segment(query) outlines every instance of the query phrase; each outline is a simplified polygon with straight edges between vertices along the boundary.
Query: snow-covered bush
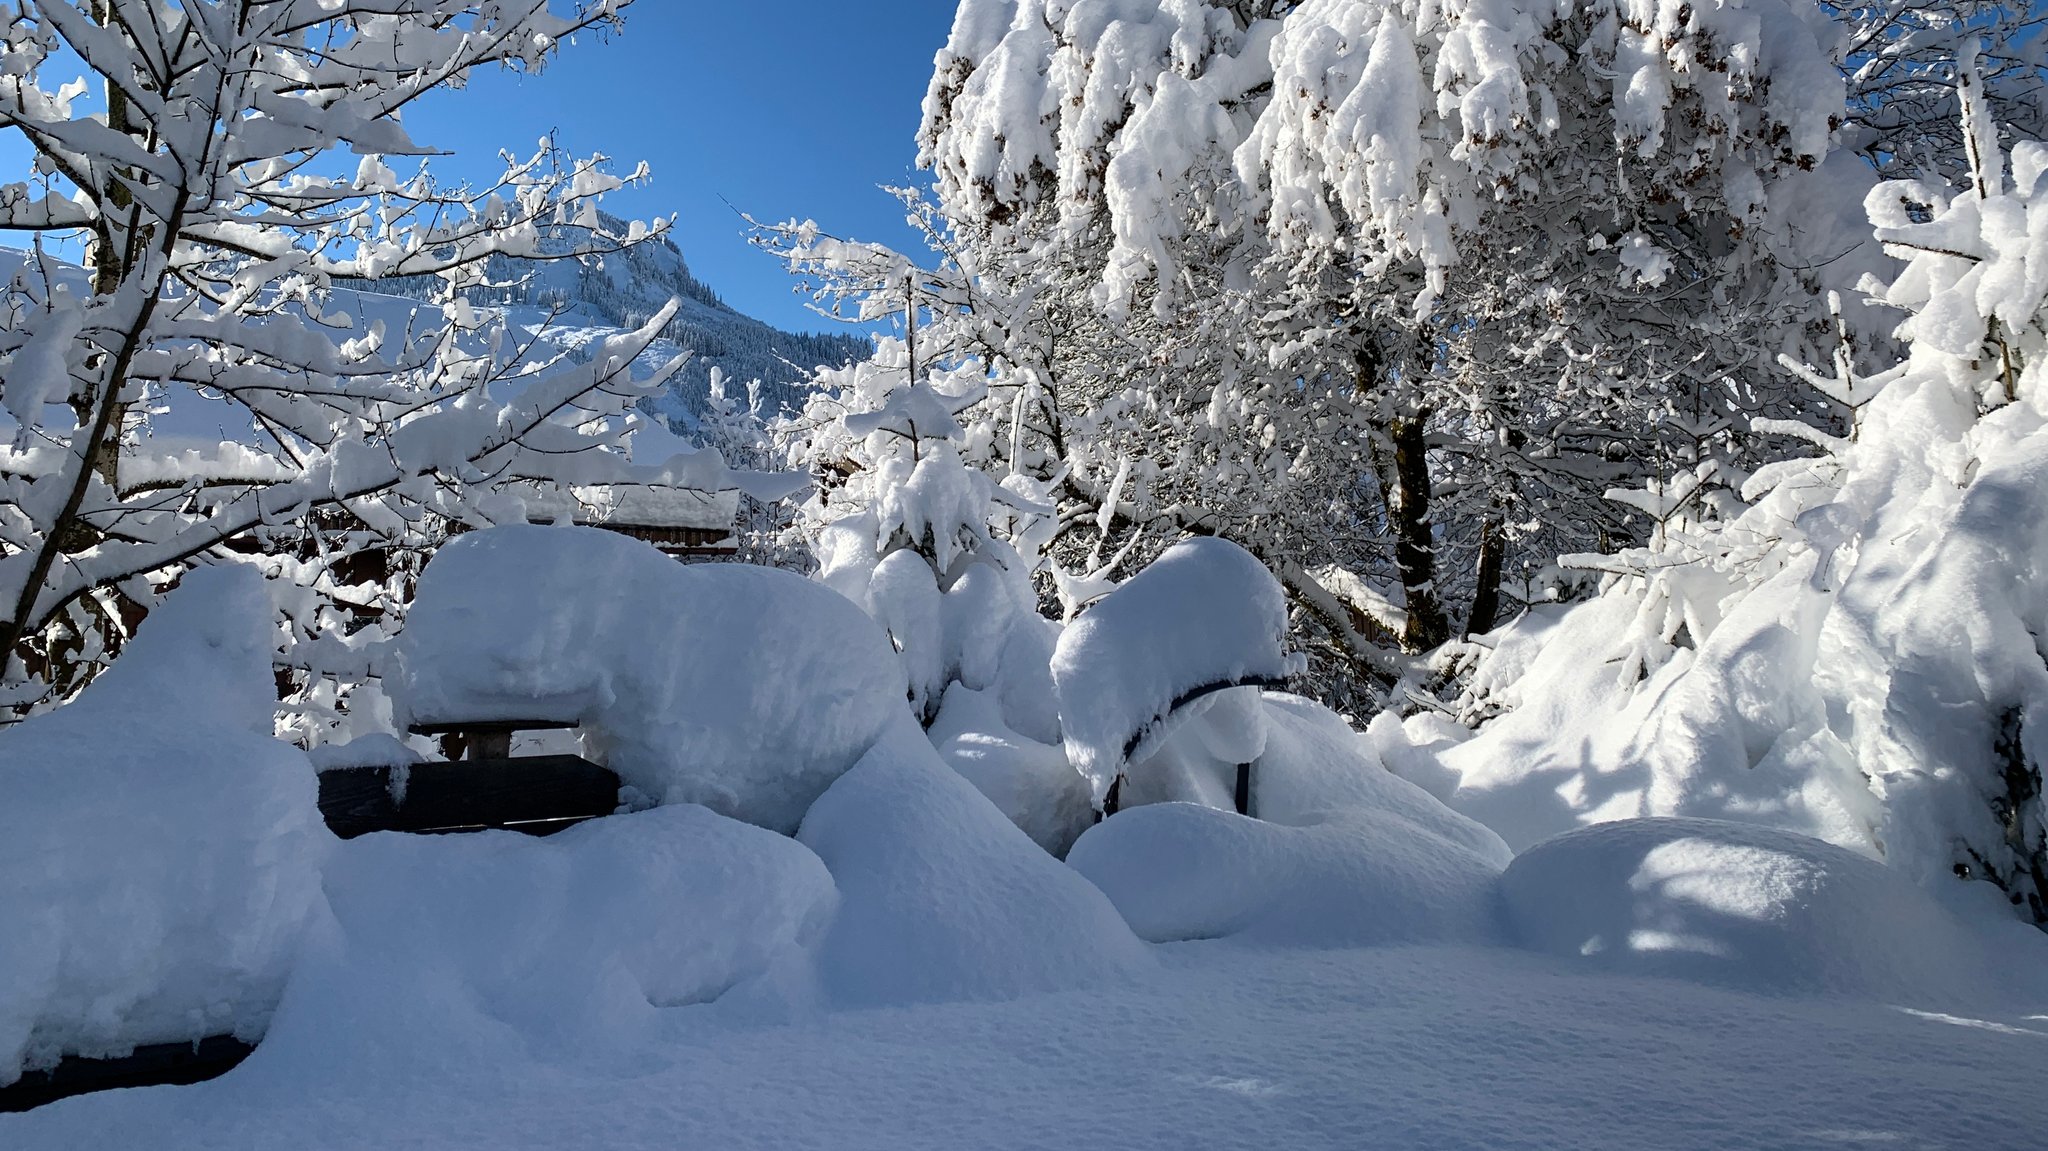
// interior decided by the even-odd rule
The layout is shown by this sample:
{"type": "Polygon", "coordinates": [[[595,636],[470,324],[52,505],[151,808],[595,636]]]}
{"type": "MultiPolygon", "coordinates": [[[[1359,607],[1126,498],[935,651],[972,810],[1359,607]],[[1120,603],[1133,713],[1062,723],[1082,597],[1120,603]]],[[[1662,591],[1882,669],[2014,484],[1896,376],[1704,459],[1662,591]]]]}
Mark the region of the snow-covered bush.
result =
{"type": "Polygon", "coordinates": [[[321,858],[331,842],[316,807],[314,775],[304,753],[271,737],[273,609],[261,578],[246,566],[192,572],[143,626],[116,665],[67,706],[0,731],[0,1081],[67,1055],[111,1056],[144,1044],[181,1042],[229,1032],[250,1040],[262,1034],[297,952],[301,928],[319,898],[321,858]]]}
{"type": "Polygon", "coordinates": [[[1613,574],[1601,598],[1561,616],[1547,613],[1509,628],[1475,678],[1470,706],[1519,708],[1435,759],[1452,803],[1485,819],[1528,796],[1544,811],[1508,838],[1525,842],[1576,823],[1644,815],[1703,815],[1802,830],[1875,856],[1931,885],[1961,877],[1991,881],[2025,918],[2048,923],[2048,822],[2041,765],[2048,682],[2041,637],[2048,634],[2048,437],[2041,431],[2048,408],[2048,146],[2022,142],[2006,154],[1966,83],[1970,187],[1958,192],[1923,181],[1884,182],[1866,200],[1878,237],[1905,268],[1889,285],[1872,285],[1884,303],[1904,310],[1908,359],[1881,374],[1797,369],[1855,415],[1848,437],[1783,424],[1820,451],[1762,468],[1745,484],[1749,507],[1733,520],[1680,523],[1652,548],[1583,560],[1613,574]]]}
{"type": "Polygon", "coordinates": [[[789,572],[744,565],[681,565],[645,543],[601,529],[518,525],[468,533],[441,550],[424,572],[401,644],[391,690],[399,722],[542,718],[580,724],[587,742],[626,782],[659,803],[700,803],[723,814],[785,832],[794,830],[815,797],[865,753],[905,704],[905,676],[884,632],[833,591],[789,572]]]}
{"type": "Polygon", "coordinates": [[[970,461],[992,432],[984,417],[964,425],[959,415],[981,400],[985,384],[959,364],[912,369],[910,343],[884,338],[875,358],[819,374],[820,389],[801,415],[781,428],[792,462],[820,478],[816,494],[797,509],[797,528],[810,542],[818,560],[817,578],[869,612],[886,629],[901,658],[913,710],[947,758],[1044,847],[1062,853],[1090,814],[1086,786],[1060,753],[1061,725],[1049,667],[1058,626],[1041,616],[1033,576],[1044,560],[1037,550],[1054,515],[1038,487],[1016,476],[1001,482],[970,461]]]}

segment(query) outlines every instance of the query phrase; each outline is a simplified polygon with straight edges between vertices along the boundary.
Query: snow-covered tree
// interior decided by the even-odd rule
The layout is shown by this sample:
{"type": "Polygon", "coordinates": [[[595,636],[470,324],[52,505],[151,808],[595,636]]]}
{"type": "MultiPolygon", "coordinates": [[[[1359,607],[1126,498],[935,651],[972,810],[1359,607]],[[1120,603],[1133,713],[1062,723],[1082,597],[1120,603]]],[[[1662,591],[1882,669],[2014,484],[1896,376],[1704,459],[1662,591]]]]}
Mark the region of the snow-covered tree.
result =
{"type": "MultiPolygon", "coordinates": [[[[0,369],[10,445],[0,457],[0,647],[15,685],[64,663],[93,662],[77,644],[100,644],[184,566],[235,551],[279,550],[255,540],[280,529],[300,534],[307,586],[349,584],[344,553],[415,536],[428,516],[488,523],[477,503],[505,479],[676,480],[614,454],[626,411],[674,369],[632,370],[670,311],[567,362],[469,302],[492,258],[569,259],[618,250],[659,230],[599,228],[595,201],[628,178],[545,146],[484,187],[445,186],[422,165],[402,176],[386,160],[427,155],[401,122],[409,105],[483,67],[538,68],[564,40],[616,26],[625,3],[606,0],[559,12],[548,4],[429,0],[399,5],[352,0],[233,4],[138,0],[26,0],[11,11],[0,51],[0,126],[18,132],[36,156],[33,176],[0,187],[0,227],[37,236],[36,249],[12,268],[0,320],[0,369]],[[435,306],[399,316],[352,315],[330,289],[336,280],[436,277],[435,306]],[[41,244],[53,232],[84,235],[84,270],[60,264],[41,244]],[[193,415],[220,428],[220,440],[191,444],[170,434],[193,415]],[[551,227],[582,224],[582,242],[543,244],[551,227]]],[[[10,689],[15,704],[35,699],[48,683],[10,689]]]]}
{"type": "Polygon", "coordinates": [[[1823,7],[1836,21],[1842,38],[1838,51],[1849,89],[1848,145],[1885,176],[1967,178],[1968,171],[1956,113],[1960,75],[1954,65],[1968,43],[1975,43],[1979,83],[1987,112],[2011,139],[2040,141],[2048,136],[2048,57],[2044,57],[2044,31],[2048,31],[2048,10],[2036,4],[2006,0],[1822,0],[1823,7]]]}
{"type": "Polygon", "coordinates": [[[1299,611],[1356,678],[1396,674],[1388,640],[1418,651],[1495,617],[1509,546],[1540,562],[1560,549],[1624,544],[1647,529],[1602,494],[1746,451],[1749,420],[1813,412],[1772,361],[1839,335],[1802,273],[1841,262],[1825,218],[1791,219],[1829,194],[1818,189],[1844,92],[1819,10],[1788,2],[1734,9],[1612,3],[1549,10],[1398,3],[1021,3],[964,4],[927,96],[921,158],[934,171],[941,250],[973,288],[963,308],[999,314],[990,396],[1004,402],[1006,363],[1031,387],[1042,461],[1017,461],[1080,507],[1115,497],[1123,524],[1222,533],[1261,555],[1289,585],[1299,611]]]}
{"type": "MultiPolygon", "coordinates": [[[[1625,761],[1647,783],[1634,813],[1716,816],[1777,824],[1858,847],[1931,884],[1962,878],[1990,881],[2024,918],[2048,924],[2048,805],[2044,807],[2042,715],[2048,714],[2047,596],[2040,582],[2048,536],[2041,481],[2048,454],[2042,431],[2048,338],[2048,146],[2029,141],[2002,148],[1964,45],[1959,175],[1952,187],[1924,179],[1885,181],[1866,200],[1876,236],[1904,268],[1874,292],[1906,317],[1897,329],[1910,354],[1884,371],[1787,364],[1857,416],[1841,433],[1788,423],[1775,429],[1808,440],[1808,452],[1759,468],[1741,489],[1748,506],[1718,521],[1676,516],[1650,547],[1584,560],[1611,573],[1603,595],[1548,628],[1546,644],[1571,653],[1574,667],[1481,668],[1475,712],[1500,699],[1549,714],[1554,700],[1601,701],[1565,738],[1591,774],[1625,761]]],[[[1491,745],[1483,726],[1460,786],[1485,791],[1491,745]]],[[[1587,794],[1561,780],[1558,795],[1587,794]]]]}

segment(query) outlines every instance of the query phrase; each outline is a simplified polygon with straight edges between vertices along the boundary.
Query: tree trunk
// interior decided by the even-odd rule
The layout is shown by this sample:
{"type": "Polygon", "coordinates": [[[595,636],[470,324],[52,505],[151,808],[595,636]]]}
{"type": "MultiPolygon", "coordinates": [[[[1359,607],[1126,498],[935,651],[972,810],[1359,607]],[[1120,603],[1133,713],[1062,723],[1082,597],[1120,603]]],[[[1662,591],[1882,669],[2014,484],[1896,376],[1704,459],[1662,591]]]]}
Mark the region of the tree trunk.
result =
{"type": "Polygon", "coordinates": [[[1391,503],[1396,540],[1396,561],[1405,592],[1406,626],[1402,644],[1410,651],[1423,651],[1439,646],[1449,638],[1449,629],[1436,584],[1436,562],[1431,514],[1431,488],[1426,456],[1425,411],[1394,420],[1387,429],[1393,448],[1396,486],[1391,503]]]}
{"type": "Polygon", "coordinates": [[[1499,614],[1499,594],[1506,549],[1506,541],[1502,523],[1497,517],[1487,517],[1482,526],[1476,577],[1477,584],[1465,630],[1466,635],[1483,634],[1493,629],[1499,614]]]}
{"type": "MultiPolygon", "coordinates": [[[[130,248],[144,237],[116,232],[115,221],[134,204],[127,182],[135,176],[131,169],[117,167],[112,170],[100,195],[101,217],[86,250],[86,262],[92,274],[93,295],[103,298],[113,295],[130,274],[132,259],[130,248]]],[[[109,378],[105,385],[113,395],[112,433],[100,442],[87,466],[111,489],[118,491],[118,464],[128,406],[118,401],[126,379],[109,378]]],[[[112,129],[136,138],[139,147],[148,148],[130,117],[127,93],[110,81],[103,84],[107,124],[112,129]]],[[[94,22],[105,28],[117,28],[110,0],[95,0],[90,13],[94,22]]],[[[81,427],[93,421],[99,397],[81,396],[74,404],[81,427]]],[[[87,539],[68,544],[66,551],[82,551],[94,541],[87,539]]]]}

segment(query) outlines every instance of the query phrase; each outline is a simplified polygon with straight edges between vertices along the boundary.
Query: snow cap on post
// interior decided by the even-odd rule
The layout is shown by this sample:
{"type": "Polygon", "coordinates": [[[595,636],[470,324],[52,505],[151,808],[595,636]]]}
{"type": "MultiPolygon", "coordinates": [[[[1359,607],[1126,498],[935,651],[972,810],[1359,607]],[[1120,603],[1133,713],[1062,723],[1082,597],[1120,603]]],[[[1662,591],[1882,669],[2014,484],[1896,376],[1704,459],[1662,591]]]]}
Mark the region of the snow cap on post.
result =
{"type": "Polygon", "coordinates": [[[1197,537],[1173,545],[1153,563],[1081,615],[1060,637],[1051,666],[1069,758],[1090,783],[1098,805],[1136,746],[1165,730],[1177,708],[1208,692],[1231,686],[1278,685],[1301,670],[1301,658],[1286,653],[1287,610],[1283,588],[1262,563],[1241,547],[1218,537],[1197,537]]]}

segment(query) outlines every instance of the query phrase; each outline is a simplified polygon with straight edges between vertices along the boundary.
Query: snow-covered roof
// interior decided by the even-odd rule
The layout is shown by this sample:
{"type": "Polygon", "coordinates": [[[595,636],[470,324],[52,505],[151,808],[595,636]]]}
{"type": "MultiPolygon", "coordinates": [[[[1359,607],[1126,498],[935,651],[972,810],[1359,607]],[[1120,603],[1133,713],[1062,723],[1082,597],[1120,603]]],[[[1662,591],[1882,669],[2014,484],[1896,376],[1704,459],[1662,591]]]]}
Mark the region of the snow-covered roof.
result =
{"type": "Polygon", "coordinates": [[[564,518],[579,525],[619,528],[672,528],[729,531],[737,518],[739,491],[704,491],[686,488],[633,485],[610,485],[543,489],[533,486],[521,486],[517,493],[526,506],[527,518],[535,522],[553,522],[564,518]]]}

